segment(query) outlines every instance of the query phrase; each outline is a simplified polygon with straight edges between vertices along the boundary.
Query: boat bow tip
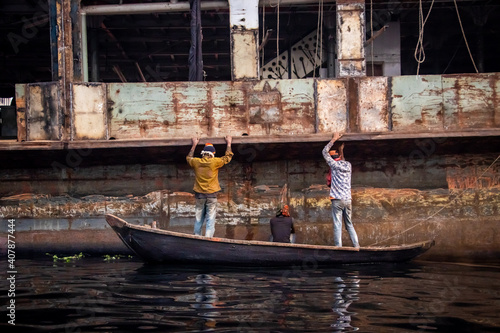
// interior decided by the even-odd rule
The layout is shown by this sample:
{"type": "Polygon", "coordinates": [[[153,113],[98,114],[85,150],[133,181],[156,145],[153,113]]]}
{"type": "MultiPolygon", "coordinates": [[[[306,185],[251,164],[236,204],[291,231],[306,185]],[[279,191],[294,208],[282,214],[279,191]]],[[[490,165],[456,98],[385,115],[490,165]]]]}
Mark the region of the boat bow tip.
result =
{"type": "Polygon", "coordinates": [[[111,214],[107,214],[106,213],[105,218],[108,224],[112,227],[116,227],[120,228],[127,224],[127,222],[111,214]]]}

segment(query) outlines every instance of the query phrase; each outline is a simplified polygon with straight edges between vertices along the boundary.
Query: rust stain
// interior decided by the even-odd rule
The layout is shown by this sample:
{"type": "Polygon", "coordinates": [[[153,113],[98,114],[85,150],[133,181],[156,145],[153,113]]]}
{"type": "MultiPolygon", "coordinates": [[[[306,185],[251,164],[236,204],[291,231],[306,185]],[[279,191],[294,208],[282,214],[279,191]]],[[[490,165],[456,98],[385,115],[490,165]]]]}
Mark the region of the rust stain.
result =
{"type": "Polygon", "coordinates": [[[348,126],[349,132],[359,132],[358,111],[359,113],[358,107],[358,103],[359,83],[357,79],[353,78],[349,78],[347,82],[348,82],[347,86],[348,100],[348,110],[349,110],[348,114],[349,116],[348,121],[348,126]]]}

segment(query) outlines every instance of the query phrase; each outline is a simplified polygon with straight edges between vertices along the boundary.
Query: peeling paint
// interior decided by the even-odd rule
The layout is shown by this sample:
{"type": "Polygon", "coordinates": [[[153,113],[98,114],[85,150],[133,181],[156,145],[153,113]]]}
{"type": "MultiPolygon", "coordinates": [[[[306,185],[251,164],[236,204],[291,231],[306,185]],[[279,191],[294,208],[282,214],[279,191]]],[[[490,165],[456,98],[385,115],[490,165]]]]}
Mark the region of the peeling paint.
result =
{"type": "Polygon", "coordinates": [[[52,82],[48,83],[27,84],[28,93],[27,91],[28,98],[27,103],[26,123],[27,141],[44,140],[57,140],[61,139],[62,129],[62,109],[59,103],[59,94],[60,88],[58,83],[52,82]]]}
{"type": "Polygon", "coordinates": [[[355,3],[345,4],[337,2],[337,67],[336,71],[338,77],[357,77],[366,75],[366,71],[365,50],[364,46],[365,38],[365,10],[364,1],[355,3]]]}
{"type": "Polygon", "coordinates": [[[359,86],[359,127],[361,132],[385,132],[389,130],[389,117],[388,102],[386,96],[388,85],[386,77],[377,77],[370,79],[361,79],[359,86]]]}
{"type": "Polygon", "coordinates": [[[408,77],[403,76],[391,78],[392,82],[392,98],[391,103],[393,126],[393,131],[426,131],[436,129],[444,129],[443,108],[447,107],[444,100],[444,94],[441,77],[436,75],[428,75],[430,76],[408,77]]]}
{"type": "MultiPolygon", "coordinates": [[[[498,73],[487,74],[380,77],[371,77],[340,79],[268,80],[228,82],[117,83],[92,85],[73,83],[72,121],[74,140],[105,139],[137,139],[190,138],[194,134],[201,136],[249,135],[256,136],[321,134],[335,131],[357,133],[420,133],[498,128],[500,116],[499,102],[500,78],[498,73]]],[[[28,141],[47,140],[59,140],[63,131],[61,108],[58,104],[58,85],[54,83],[17,85],[17,100],[19,141],[25,136],[28,141]],[[27,92],[23,99],[24,88],[27,92]],[[23,129],[24,117],[26,125],[23,129]]]]}
{"type": "Polygon", "coordinates": [[[78,85],[73,85],[73,92],[72,96],[73,100],[73,131],[72,138],[76,140],[88,140],[107,139],[107,132],[108,126],[107,121],[106,88],[105,84],[80,84],[78,85]]]}

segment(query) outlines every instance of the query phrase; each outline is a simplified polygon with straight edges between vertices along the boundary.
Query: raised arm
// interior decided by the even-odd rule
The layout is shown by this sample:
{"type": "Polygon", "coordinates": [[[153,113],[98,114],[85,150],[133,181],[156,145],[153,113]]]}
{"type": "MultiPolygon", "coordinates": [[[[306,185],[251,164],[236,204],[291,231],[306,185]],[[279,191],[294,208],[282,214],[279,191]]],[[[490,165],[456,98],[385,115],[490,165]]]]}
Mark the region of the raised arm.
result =
{"type": "Polygon", "coordinates": [[[225,137],[225,140],[227,144],[226,151],[230,152],[232,151],[231,149],[232,137],[228,135],[228,136],[225,137]]]}
{"type": "Polygon", "coordinates": [[[337,132],[335,132],[332,138],[323,149],[322,152],[322,154],[325,160],[327,161],[332,158],[331,157],[329,154],[329,152],[334,143],[339,139],[342,135],[337,132]]]}
{"type": "Polygon", "coordinates": [[[188,157],[192,157],[194,156],[194,152],[198,143],[199,143],[199,138],[197,137],[193,137],[192,140],[192,145],[191,149],[188,154],[188,157]]]}

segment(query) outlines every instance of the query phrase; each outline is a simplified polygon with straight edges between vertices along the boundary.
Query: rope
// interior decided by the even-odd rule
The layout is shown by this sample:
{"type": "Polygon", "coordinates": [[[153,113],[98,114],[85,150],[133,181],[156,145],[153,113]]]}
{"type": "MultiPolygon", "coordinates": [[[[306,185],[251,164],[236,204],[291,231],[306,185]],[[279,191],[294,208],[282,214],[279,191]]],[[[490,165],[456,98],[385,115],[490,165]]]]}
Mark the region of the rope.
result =
{"type": "MultiPolygon", "coordinates": [[[[376,242],[368,246],[373,246],[386,241],[393,238],[400,236],[405,233],[413,229],[423,223],[426,222],[438,214],[450,205],[464,193],[466,189],[464,188],[461,192],[456,195],[455,196],[450,202],[442,207],[437,211],[425,219],[401,232],[385,239],[381,241],[376,242]]],[[[477,178],[476,183],[480,180],[489,169],[500,159],[500,154],[487,169],[477,178]]]]}
{"type": "Polygon", "coordinates": [[[417,43],[415,50],[414,57],[418,64],[417,69],[417,77],[419,74],[420,64],[424,62],[425,60],[425,52],[423,44],[424,30],[425,25],[432,9],[435,0],[432,0],[432,2],[426,17],[424,21],[423,18],[423,11],[422,0],[419,0],[419,35],[417,43]]]}
{"type": "Polygon", "coordinates": [[[457,0],[454,0],[455,7],[457,14],[460,26],[467,48],[468,52],[472,62],[475,69],[476,73],[479,73],[470,50],[467,39],[465,35],[465,34],[462,23],[458,8],[456,1],[457,0]]]}
{"type": "Polygon", "coordinates": [[[442,74],[445,74],[453,61],[458,52],[462,39],[457,45],[457,46],[454,53],[452,57],[448,63],[445,69],[444,69],[442,74]]]}

